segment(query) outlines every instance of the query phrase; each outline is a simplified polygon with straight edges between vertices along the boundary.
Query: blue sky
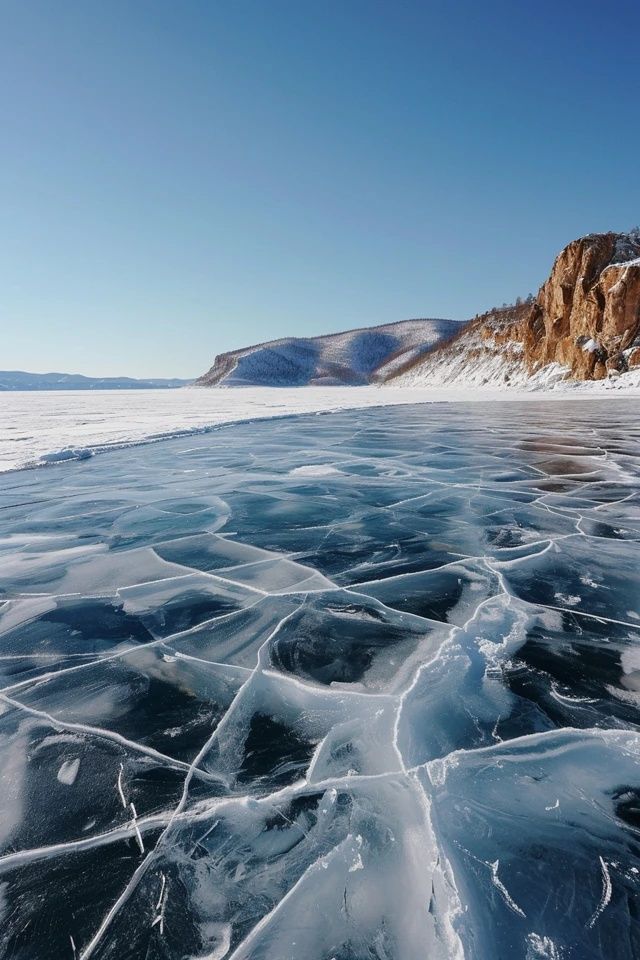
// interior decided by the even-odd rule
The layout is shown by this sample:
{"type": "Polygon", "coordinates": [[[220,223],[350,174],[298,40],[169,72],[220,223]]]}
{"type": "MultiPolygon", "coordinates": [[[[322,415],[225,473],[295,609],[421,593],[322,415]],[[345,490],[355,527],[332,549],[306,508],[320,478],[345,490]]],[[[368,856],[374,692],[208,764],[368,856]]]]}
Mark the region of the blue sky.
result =
{"type": "Polygon", "coordinates": [[[0,197],[4,225],[0,235],[0,369],[189,377],[203,372],[217,352],[278,336],[315,334],[418,316],[469,317],[476,312],[536,290],[563,244],[586,232],[629,229],[640,220],[639,3],[622,0],[613,9],[591,0],[405,2],[366,0],[181,0],[5,0],[0,9],[0,197]]]}

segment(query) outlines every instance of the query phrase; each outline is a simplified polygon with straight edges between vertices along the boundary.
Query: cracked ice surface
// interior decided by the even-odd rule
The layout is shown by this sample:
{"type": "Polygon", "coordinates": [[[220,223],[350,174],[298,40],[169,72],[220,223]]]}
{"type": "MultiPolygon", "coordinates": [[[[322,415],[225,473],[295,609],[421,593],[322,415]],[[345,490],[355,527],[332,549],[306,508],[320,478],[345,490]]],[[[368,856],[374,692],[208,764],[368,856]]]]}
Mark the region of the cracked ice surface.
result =
{"type": "Polygon", "coordinates": [[[592,404],[451,404],[371,410],[252,424],[0,478],[0,957],[210,960],[512,960],[628,960],[640,956],[640,722],[640,433],[637,402],[620,400],[597,411],[592,404]]]}

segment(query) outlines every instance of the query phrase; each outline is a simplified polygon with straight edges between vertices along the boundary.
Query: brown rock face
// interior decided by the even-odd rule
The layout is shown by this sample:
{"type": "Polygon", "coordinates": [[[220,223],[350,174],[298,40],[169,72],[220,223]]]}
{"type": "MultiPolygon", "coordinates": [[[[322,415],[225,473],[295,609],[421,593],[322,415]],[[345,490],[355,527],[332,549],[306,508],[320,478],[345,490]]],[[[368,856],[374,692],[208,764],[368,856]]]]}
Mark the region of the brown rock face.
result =
{"type": "Polygon", "coordinates": [[[511,337],[524,343],[524,361],[531,369],[553,362],[567,366],[576,379],[603,379],[611,369],[622,372],[637,358],[636,342],[640,334],[640,234],[592,234],[569,244],[556,259],[550,277],[540,290],[525,319],[511,329],[511,337]]]}
{"type": "Polygon", "coordinates": [[[556,259],[549,277],[535,297],[477,315],[450,338],[442,341],[426,356],[411,359],[391,375],[401,383],[436,385],[461,381],[472,384],[501,383],[525,384],[534,379],[537,384],[545,386],[566,378],[593,380],[615,377],[640,364],[640,228],[629,234],[610,233],[588,235],[569,244],[556,259]]]}

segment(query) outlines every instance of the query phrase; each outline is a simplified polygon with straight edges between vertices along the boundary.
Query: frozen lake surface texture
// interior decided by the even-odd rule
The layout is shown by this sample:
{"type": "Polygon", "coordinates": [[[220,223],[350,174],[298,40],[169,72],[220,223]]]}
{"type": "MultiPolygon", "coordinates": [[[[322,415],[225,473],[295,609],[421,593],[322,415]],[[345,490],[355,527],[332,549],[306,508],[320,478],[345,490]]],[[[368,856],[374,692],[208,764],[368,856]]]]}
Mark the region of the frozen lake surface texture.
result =
{"type": "MultiPolygon", "coordinates": [[[[0,472],[39,464],[86,458],[96,452],[165,439],[172,436],[210,432],[222,424],[316,412],[320,413],[385,405],[402,405],[429,402],[505,399],[527,402],[535,401],[535,392],[515,389],[499,389],[461,384],[441,387],[312,386],[306,387],[238,387],[230,389],[190,388],[171,390],[99,390],[0,392],[0,472]]],[[[618,390],[619,382],[607,381],[559,383],[547,396],[563,403],[568,393],[579,393],[608,402],[618,390]]],[[[640,388],[625,387],[625,396],[640,398],[640,388]]]]}
{"type": "Polygon", "coordinates": [[[640,546],[638,401],[439,404],[372,409],[241,425],[69,463],[5,474],[0,480],[0,796],[0,956],[17,960],[223,960],[631,960],[640,956],[640,737],[640,546]]]}

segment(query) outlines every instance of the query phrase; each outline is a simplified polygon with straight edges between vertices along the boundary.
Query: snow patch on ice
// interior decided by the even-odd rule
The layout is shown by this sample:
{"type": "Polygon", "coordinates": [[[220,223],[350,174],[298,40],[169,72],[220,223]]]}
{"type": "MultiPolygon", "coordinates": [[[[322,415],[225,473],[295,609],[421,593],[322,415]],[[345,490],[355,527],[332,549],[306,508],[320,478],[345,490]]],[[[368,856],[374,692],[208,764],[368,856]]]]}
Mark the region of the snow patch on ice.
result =
{"type": "Polygon", "coordinates": [[[73,448],[70,447],[59,450],[43,454],[41,458],[44,462],[51,463],[63,462],[69,460],[82,460],[90,458],[93,454],[92,450],[86,447],[80,448],[73,448]]]}
{"type": "Polygon", "coordinates": [[[310,464],[294,468],[290,471],[290,475],[295,476],[321,477],[331,475],[340,474],[343,472],[330,464],[318,464],[316,465],[310,464]]]}
{"type": "Polygon", "coordinates": [[[80,758],[76,758],[74,759],[63,762],[57,774],[57,778],[59,782],[70,787],[75,782],[80,766],[80,758]]]}
{"type": "Polygon", "coordinates": [[[552,940],[546,936],[541,936],[533,932],[526,937],[527,949],[526,960],[560,960],[560,954],[558,949],[552,940]]]}

